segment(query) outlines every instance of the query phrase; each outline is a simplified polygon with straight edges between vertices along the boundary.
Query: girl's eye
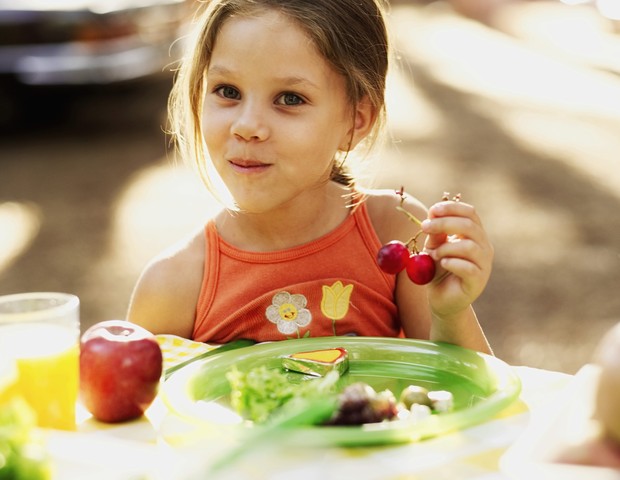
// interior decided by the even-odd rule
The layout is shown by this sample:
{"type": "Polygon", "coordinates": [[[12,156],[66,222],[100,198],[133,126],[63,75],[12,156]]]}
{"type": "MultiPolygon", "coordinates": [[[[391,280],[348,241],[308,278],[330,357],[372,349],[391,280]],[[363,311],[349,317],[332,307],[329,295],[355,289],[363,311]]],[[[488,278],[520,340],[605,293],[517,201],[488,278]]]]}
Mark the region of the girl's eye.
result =
{"type": "Polygon", "coordinates": [[[304,103],[304,101],[299,95],[291,93],[283,93],[279,98],[277,102],[279,104],[288,106],[292,106],[299,105],[304,103]]]}
{"type": "Polygon", "coordinates": [[[229,86],[222,86],[218,88],[217,87],[216,92],[217,94],[224,98],[238,100],[240,97],[238,90],[233,87],[229,86]]]}

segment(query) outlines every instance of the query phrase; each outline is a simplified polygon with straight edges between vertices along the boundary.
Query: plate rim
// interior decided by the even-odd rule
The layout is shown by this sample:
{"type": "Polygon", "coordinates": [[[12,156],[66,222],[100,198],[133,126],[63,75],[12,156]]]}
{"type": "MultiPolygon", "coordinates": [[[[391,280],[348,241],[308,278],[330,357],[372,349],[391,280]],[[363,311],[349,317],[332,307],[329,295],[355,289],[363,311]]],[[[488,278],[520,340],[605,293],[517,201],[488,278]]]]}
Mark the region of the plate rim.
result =
{"type": "MultiPolygon", "coordinates": [[[[409,442],[437,436],[458,429],[470,427],[491,419],[519,398],[522,386],[520,378],[511,366],[495,356],[472,350],[449,343],[415,339],[386,337],[337,337],[321,337],[258,343],[241,349],[225,352],[194,362],[175,372],[164,382],[160,391],[164,403],[169,411],[188,420],[212,426],[215,422],[204,417],[204,410],[199,408],[200,401],[194,401],[188,391],[191,381],[198,372],[214,362],[231,362],[235,359],[240,362],[246,361],[257,355],[264,356],[273,351],[281,352],[279,357],[289,350],[299,351],[310,350],[317,343],[316,349],[340,346],[350,349],[352,344],[365,345],[381,345],[386,348],[398,346],[407,349],[417,349],[418,353],[449,354],[450,360],[458,361],[459,356],[478,360],[493,376],[496,387],[487,397],[470,407],[441,415],[443,422],[437,422],[436,416],[432,416],[428,425],[417,424],[413,425],[404,421],[385,422],[380,424],[369,424],[360,426],[298,427],[295,431],[303,431],[304,444],[351,446],[409,442]],[[453,426],[442,429],[436,425],[442,423],[449,424],[452,419],[453,426]],[[466,418],[465,411],[473,418],[482,416],[483,420],[476,421],[466,418]],[[326,428],[329,428],[329,434],[325,436],[326,428]]],[[[241,426],[242,431],[252,430],[245,426],[241,426]]],[[[232,427],[239,429],[239,425],[232,427]]]]}

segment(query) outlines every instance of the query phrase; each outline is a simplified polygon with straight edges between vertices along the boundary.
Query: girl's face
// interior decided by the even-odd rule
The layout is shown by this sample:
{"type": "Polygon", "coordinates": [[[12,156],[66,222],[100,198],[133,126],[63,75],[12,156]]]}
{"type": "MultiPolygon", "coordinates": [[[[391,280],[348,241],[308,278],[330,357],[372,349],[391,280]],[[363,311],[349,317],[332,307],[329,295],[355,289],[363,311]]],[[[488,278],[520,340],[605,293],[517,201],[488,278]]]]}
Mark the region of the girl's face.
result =
{"type": "Polygon", "coordinates": [[[259,213],[291,205],[292,201],[307,201],[315,188],[326,183],[330,176],[332,159],[338,149],[347,149],[354,123],[346,92],[345,80],[331,69],[304,31],[286,17],[272,10],[258,16],[231,18],[221,27],[208,68],[203,117],[203,133],[211,160],[241,210],[259,213]]]}

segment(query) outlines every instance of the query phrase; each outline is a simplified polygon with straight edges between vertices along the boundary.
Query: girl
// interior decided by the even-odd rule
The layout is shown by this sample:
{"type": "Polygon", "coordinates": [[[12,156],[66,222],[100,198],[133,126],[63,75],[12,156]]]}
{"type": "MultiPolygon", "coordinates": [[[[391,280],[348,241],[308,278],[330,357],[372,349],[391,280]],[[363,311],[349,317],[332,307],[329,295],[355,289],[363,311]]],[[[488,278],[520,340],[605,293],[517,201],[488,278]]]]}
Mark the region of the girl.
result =
{"type": "Polygon", "coordinates": [[[199,341],[224,343],[240,337],[263,341],[335,335],[399,336],[448,342],[484,352],[491,352],[471,305],[485,288],[491,269],[493,250],[474,208],[464,202],[442,201],[427,209],[417,200],[407,197],[402,207],[423,221],[423,246],[439,266],[434,279],[427,287],[413,284],[404,272],[395,277],[381,271],[375,258],[381,245],[393,239],[410,239],[413,225],[397,208],[401,198],[392,191],[365,190],[355,183],[345,167],[354,148],[372,147],[384,124],[384,92],[388,61],[388,43],[381,0],[210,0],[201,18],[191,54],[183,61],[169,102],[174,136],[184,157],[194,163],[206,186],[227,205],[196,234],[153,260],[145,269],[133,293],[127,319],[157,333],[174,334],[199,341]]]}

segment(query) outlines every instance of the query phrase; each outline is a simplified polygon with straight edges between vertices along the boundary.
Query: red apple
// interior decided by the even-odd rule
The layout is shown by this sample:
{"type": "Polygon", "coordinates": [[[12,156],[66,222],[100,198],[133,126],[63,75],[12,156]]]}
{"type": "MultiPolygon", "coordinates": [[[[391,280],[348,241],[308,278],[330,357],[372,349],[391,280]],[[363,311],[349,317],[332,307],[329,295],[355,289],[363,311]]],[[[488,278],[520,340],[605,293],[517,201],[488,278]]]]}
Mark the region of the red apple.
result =
{"type": "Polygon", "coordinates": [[[125,421],[140,417],[153,401],[157,394],[163,369],[163,358],[161,349],[153,334],[140,326],[123,320],[111,320],[98,323],[90,327],[81,337],[80,368],[80,398],[87,410],[98,420],[109,423],[125,421]]]}

